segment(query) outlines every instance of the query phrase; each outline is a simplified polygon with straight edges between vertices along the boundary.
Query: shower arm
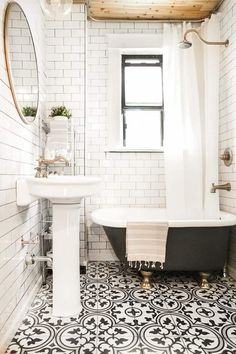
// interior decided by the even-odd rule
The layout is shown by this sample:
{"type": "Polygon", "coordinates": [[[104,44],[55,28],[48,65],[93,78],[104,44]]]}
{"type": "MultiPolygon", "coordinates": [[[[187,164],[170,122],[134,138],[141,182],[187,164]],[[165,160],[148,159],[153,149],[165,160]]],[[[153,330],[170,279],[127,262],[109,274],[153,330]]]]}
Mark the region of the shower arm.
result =
{"type": "Polygon", "coordinates": [[[186,31],[184,35],[184,41],[187,41],[187,35],[190,33],[194,33],[198,36],[201,41],[208,45],[224,45],[226,48],[229,44],[229,40],[223,41],[208,41],[202,38],[199,32],[195,29],[190,29],[186,31]]]}

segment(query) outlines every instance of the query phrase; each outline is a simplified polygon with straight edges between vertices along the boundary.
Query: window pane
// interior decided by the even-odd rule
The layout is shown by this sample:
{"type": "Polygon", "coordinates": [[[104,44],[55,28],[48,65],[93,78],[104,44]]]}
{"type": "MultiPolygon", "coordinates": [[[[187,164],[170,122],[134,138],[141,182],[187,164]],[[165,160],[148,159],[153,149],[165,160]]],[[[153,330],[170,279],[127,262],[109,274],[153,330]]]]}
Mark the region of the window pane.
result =
{"type": "Polygon", "coordinates": [[[131,110],[126,110],[125,114],[127,127],[126,130],[126,146],[129,148],[156,148],[160,147],[162,143],[161,138],[161,111],[131,110]]]}
{"type": "Polygon", "coordinates": [[[161,67],[130,66],[125,67],[125,104],[128,106],[133,106],[137,105],[142,106],[162,106],[162,76],[161,67]]]}

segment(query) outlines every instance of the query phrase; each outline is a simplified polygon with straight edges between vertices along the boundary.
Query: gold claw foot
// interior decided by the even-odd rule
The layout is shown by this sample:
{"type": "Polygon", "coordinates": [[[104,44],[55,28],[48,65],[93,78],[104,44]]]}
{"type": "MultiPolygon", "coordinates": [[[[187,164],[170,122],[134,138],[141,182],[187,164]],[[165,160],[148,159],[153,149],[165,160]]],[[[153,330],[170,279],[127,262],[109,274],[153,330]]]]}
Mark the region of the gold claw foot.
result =
{"type": "Polygon", "coordinates": [[[205,289],[209,289],[210,287],[210,283],[209,285],[208,278],[210,277],[210,273],[205,272],[201,272],[199,273],[200,275],[200,279],[199,284],[200,288],[205,289]]]}
{"type": "Polygon", "coordinates": [[[152,272],[148,271],[145,271],[141,270],[141,272],[143,279],[141,283],[141,288],[144,289],[149,289],[147,290],[151,289],[151,286],[150,279],[152,275],[152,272]]]}

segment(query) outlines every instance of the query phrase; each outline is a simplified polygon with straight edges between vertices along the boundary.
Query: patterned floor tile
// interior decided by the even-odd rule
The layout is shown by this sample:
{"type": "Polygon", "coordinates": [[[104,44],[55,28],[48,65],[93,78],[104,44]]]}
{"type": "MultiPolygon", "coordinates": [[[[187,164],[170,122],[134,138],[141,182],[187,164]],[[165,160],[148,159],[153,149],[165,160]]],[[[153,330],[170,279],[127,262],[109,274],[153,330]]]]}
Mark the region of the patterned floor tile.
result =
{"type": "Polygon", "coordinates": [[[231,317],[232,323],[227,325],[223,327],[222,332],[221,330],[222,335],[227,342],[228,343],[235,349],[235,353],[236,351],[236,314],[235,314],[231,317]]]}
{"type": "Polygon", "coordinates": [[[190,272],[172,272],[163,271],[159,272],[154,272],[153,277],[152,275],[153,282],[155,282],[157,288],[159,285],[166,284],[170,284],[174,287],[176,286],[184,288],[189,288],[191,289],[198,285],[197,281],[198,275],[197,277],[196,273],[190,272]]]}
{"type": "Polygon", "coordinates": [[[52,316],[52,279],[48,277],[46,285],[42,287],[33,302],[27,314],[9,346],[6,354],[55,354],[59,353],[70,354],[236,354],[236,282],[229,278],[213,277],[210,289],[205,290],[198,287],[195,276],[189,273],[163,272],[156,272],[152,280],[154,286],[149,290],[140,289],[140,276],[136,270],[128,268],[126,264],[115,262],[91,262],[88,266],[87,274],[81,276],[81,295],[82,311],[78,317],[62,318],[52,316]]]}
{"type": "Polygon", "coordinates": [[[202,334],[198,336],[194,335],[195,336],[187,336],[183,338],[182,339],[186,348],[187,348],[188,354],[226,354],[230,353],[235,354],[235,346],[230,345],[224,341],[225,340],[221,337],[216,335],[214,336],[209,336],[202,330],[203,334],[202,334]]]}
{"type": "Polygon", "coordinates": [[[10,351],[7,353],[11,353],[12,350],[16,350],[17,353],[21,353],[25,352],[22,350],[34,352],[40,349],[47,345],[54,340],[55,336],[55,331],[53,327],[44,325],[34,325],[36,326],[25,328],[24,330],[22,327],[17,331],[13,340],[10,346],[10,351]]]}
{"type": "Polygon", "coordinates": [[[115,354],[119,350],[126,351],[130,350],[136,345],[138,341],[138,337],[137,333],[133,327],[124,323],[117,323],[112,316],[106,314],[106,315],[98,315],[97,339],[97,343],[98,353],[114,352],[115,354]]]}
{"type": "Polygon", "coordinates": [[[136,347],[132,349],[133,350],[127,352],[121,351],[117,352],[117,354],[189,354],[186,348],[181,348],[178,346],[172,347],[172,348],[170,347],[166,349],[153,349],[149,347],[146,347],[142,345],[142,348],[136,347]]]}
{"type": "Polygon", "coordinates": [[[120,274],[115,274],[117,275],[109,275],[106,279],[107,282],[113,287],[117,287],[122,288],[126,290],[128,290],[132,288],[135,288],[140,286],[141,278],[136,274],[128,274],[124,275],[120,274]]]}
{"type": "Polygon", "coordinates": [[[56,334],[55,341],[58,347],[67,350],[78,350],[79,348],[79,353],[87,352],[88,353],[95,353],[96,349],[97,324],[93,316],[89,316],[85,318],[81,324],[76,324],[76,323],[65,326],[56,334]]]}
{"type": "Polygon", "coordinates": [[[198,287],[194,288],[192,292],[193,297],[197,298],[196,299],[196,300],[212,302],[216,302],[221,299],[224,298],[225,294],[227,294],[229,290],[226,283],[223,282],[221,283],[212,282],[209,289],[202,289],[198,287]]]}
{"type": "Polygon", "coordinates": [[[140,340],[138,340],[136,345],[130,349],[125,349],[113,347],[106,345],[107,346],[101,345],[99,348],[98,354],[104,354],[102,353],[111,354],[188,354],[187,349],[182,346],[183,345],[174,344],[170,347],[163,347],[163,345],[161,349],[156,348],[154,349],[148,345],[144,345],[140,340]]]}
{"type": "Polygon", "coordinates": [[[48,346],[50,347],[46,347],[42,349],[41,349],[38,351],[24,351],[24,354],[55,354],[75,354],[75,351],[66,351],[62,349],[56,347],[52,345],[48,346]]]}
{"type": "Polygon", "coordinates": [[[217,303],[211,303],[200,301],[191,301],[185,304],[183,302],[179,307],[178,311],[177,311],[179,315],[183,315],[184,318],[190,321],[192,325],[201,324],[205,325],[220,331],[222,327],[228,324],[232,324],[231,313],[219,307],[217,303]]]}
{"type": "MultiPolygon", "coordinates": [[[[230,328],[229,333],[230,336],[230,330],[233,330],[233,326],[220,323],[218,325],[214,326],[210,324],[204,324],[199,318],[197,321],[188,317],[184,315],[177,314],[173,314],[172,317],[178,329],[179,334],[183,342],[189,353],[197,354],[222,353],[226,350],[232,350],[236,348],[232,343],[232,340],[223,333],[225,328],[230,328]]],[[[203,308],[204,314],[205,312],[203,308]]]]}
{"type": "Polygon", "coordinates": [[[155,324],[153,323],[145,326],[141,329],[140,334],[140,339],[143,345],[148,347],[155,351],[164,351],[172,353],[183,353],[187,351],[182,340],[178,333],[178,332],[175,326],[168,316],[168,317],[164,315],[160,322],[155,324]]]}

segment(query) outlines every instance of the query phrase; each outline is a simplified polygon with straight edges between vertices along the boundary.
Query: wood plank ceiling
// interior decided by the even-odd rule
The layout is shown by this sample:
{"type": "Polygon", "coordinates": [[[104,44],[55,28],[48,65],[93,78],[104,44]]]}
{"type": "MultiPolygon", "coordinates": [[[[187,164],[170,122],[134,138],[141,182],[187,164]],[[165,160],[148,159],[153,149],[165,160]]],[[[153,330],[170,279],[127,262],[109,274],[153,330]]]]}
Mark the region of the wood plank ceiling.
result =
{"type": "MultiPolygon", "coordinates": [[[[98,20],[172,20],[201,20],[209,16],[214,10],[218,8],[223,1],[221,0],[88,0],[88,13],[91,18],[98,20]]],[[[74,2],[83,2],[80,0],[74,0],[74,2]]]]}

